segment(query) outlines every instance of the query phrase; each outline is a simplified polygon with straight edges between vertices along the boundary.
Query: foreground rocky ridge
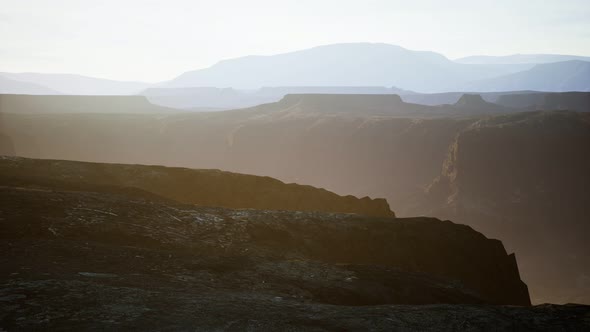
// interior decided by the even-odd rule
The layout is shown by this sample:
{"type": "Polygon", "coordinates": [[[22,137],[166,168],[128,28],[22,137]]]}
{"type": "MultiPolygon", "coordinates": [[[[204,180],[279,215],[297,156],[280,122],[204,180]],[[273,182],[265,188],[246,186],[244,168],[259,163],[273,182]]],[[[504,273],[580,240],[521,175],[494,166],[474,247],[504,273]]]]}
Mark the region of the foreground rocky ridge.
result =
{"type": "Polygon", "coordinates": [[[488,239],[469,227],[431,218],[376,218],[350,214],[265,210],[238,210],[182,204],[143,192],[112,190],[103,187],[63,188],[40,185],[35,179],[29,186],[21,179],[20,184],[0,186],[0,264],[5,272],[1,276],[0,326],[9,330],[38,328],[49,329],[165,329],[240,330],[245,328],[310,330],[399,328],[404,329],[481,329],[500,326],[519,328],[585,328],[588,324],[588,308],[582,306],[521,308],[489,306],[484,304],[530,304],[526,285],[520,281],[514,255],[507,255],[500,241],[488,239]],[[422,307],[412,305],[439,304],[422,307]]]}
{"type": "MultiPolygon", "coordinates": [[[[91,242],[126,250],[130,247],[171,254],[192,259],[213,259],[213,269],[250,270],[261,263],[276,264],[274,273],[280,273],[280,266],[300,271],[321,266],[336,273],[340,279],[323,285],[327,302],[339,304],[420,303],[461,303],[530,304],[526,285],[519,279],[517,266],[513,255],[507,255],[500,241],[488,239],[468,227],[430,218],[415,218],[401,219],[364,217],[352,214],[329,214],[314,212],[258,210],[231,210],[186,205],[128,194],[98,192],[64,191],[40,188],[4,187],[2,194],[6,199],[2,211],[2,238],[10,241],[39,241],[38,248],[42,243],[56,241],[60,247],[64,242],[81,243],[91,242]],[[411,280],[420,286],[391,291],[402,284],[394,282],[397,272],[402,280],[411,280]],[[367,281],[358,279],[364,272],[376,285],[364,285],[366,295],[358,283],[367,281]],[[347,290],[336,290],[330,295],[330,290],[340,284],[352,286],[347,290]],[[418,274],[401,274],[394,269],[418,274]],[[359,265],[356,275],[354,265],[359,265]]],[[[62,254],[74,254],[70,259],[79,260],[78,252],[64,245],[62,254]]],[[[116,257],[104,267],[121,263],[116,257]]],[[[304,274],[291,276],[296,279],[308,277],[304,274]]],[[[41,250],[40,257],[53,250],[41,250]]],[[[90,253],[88,264],[95,264],[90,253]]]]}
{"type": "Polygon", "coordinates": [[[326,190],[297,184],[287,184],[272,178],[233,173],[216,170],[199,170],[158,166],[89,163],[85,162],[31,159],[15,157],[0,157],[0,177],[3,183],[15,186],[20,184],[29,185],[35,184],[55,188],[74,190],[87,189],[125,192],[130,191],[144,191],[149,194],[164,197],[178,202],[218,207],[332,212],[355,213],[372,216],[395,216],[384,199],[357,198],[352,196],[340,196],[326,190]]]}

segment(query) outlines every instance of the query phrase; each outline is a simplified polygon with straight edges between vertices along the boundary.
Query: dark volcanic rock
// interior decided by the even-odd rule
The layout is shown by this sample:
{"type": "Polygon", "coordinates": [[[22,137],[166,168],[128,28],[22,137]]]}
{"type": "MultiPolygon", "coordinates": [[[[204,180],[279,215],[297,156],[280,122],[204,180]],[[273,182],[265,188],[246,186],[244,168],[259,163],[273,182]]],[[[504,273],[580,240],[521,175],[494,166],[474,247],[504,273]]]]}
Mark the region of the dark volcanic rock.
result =
{"type": "Polygon", "coordinates": [[[297,184],[286,184],[273,178],[239,174],[214,170],[201,170],[155,166],[92,163],[68,161],[40,160],[12,157],[14,158],[0,158],[0,176],[3,182],[12,184],[45,185],[53,188],[72,189],[82,189],[91,187],[95,190],[100,187],[110,190],[127,191],[131,189],[141,190],[183,203],[234,208],[244,208],[352,213],[376,216],[395,216],[384,199],[357,198],[352,196],[340,196],[326,190],[297,184]]]}

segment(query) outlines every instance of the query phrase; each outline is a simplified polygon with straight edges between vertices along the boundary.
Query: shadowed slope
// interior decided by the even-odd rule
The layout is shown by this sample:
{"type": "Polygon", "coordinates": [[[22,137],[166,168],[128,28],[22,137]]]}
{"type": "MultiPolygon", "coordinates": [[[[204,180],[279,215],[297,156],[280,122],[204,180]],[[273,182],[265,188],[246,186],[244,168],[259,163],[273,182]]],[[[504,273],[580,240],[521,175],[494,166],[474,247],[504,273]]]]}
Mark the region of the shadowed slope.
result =
{"type": "Polygon", "coordinates": [[[590,113],[561,112],[532,112],[491,118],[479,121],[460,133],[451,148],[440,177],[430,186],[425,202],[419,205],[420,212],[468,223],[488,235],[503,239],[507,247],[519,254],[523,277],[529,282],[535,302],[557,301],[590,303],[590,286],[587,281],[589,269],[586,259],[590,254],[587,238],[589,232],[590,198],[588,194],[590,161],[590,113]]]}
{"type": "Polygon", "coordinates": [[[356,198],[352,196],[339,196],[326,190],[294,184],[287,184],[271,178],[225,172],[217,170],[198,170],[157,166],[88,163],[70,161],[38,160],[4,156],[0,161],[0,171],[3,183],[17,185],[30,183],[65,189],[83,189],[87,187],[124,188],[136,188],[180,202],[208,206],[218,206],[234,208],[249,208],[283,210],[320,211],[350,213],[378,216],[395,216],[384,199],[356,198]]]}

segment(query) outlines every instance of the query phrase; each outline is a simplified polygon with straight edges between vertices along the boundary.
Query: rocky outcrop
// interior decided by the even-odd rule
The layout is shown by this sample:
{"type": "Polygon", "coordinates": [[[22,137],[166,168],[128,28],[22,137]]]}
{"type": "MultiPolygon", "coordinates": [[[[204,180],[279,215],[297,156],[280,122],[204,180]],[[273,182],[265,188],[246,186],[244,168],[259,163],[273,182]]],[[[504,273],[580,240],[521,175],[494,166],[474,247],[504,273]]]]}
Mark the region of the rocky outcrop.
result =
{"type": "Polygon", "coordinates": [[[491,103],[486,102],[479,94],[463,94],[459,99],[454,105],[458,107],[477,107],[486,106],[491,103]]]}
{"type": "Polygon", "coordinates": [[[287,184],[272,178],[233,173],[216,170],[199,170],[158,166],[89,163],[82,162],[16,158],[0,158],[0,176],[4,183],[15,185],[39,185],[65,189],[105,188],[110,191],[116,188],[123,192],[130,188],[140,190],[179,202],[208,206],[215,206],[235,208],[248,208],[270,210],[320,211],[346,213],[354,213],[373,216],[395,216],[384,199],[357,198],[352,196],[340,196],[323,189],[294,184],[287,184]]]}
{"type": "Polygon", "coordinates": [[[485,115],[496,115],[506,113],[514,112],[513,109],[484,100],[480,94],[464,94],[452,105],[444,105],[439,107],[445,110],[443,113],[453,114],[459,116],[464,116],[471,117],[485,115]]]}

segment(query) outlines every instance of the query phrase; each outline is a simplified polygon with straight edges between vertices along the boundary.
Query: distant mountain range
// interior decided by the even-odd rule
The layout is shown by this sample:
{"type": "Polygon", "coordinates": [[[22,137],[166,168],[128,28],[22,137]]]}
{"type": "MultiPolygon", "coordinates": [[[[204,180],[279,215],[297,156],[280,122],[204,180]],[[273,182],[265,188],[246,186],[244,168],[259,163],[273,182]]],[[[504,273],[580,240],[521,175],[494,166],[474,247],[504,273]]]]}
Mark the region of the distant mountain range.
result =
{"type": "Polygon", "coordinates": [[[516,55],[498,56],[470,56],[453,60],[456,62],[466,64],[536,64],[560,62],[573,60],[590,61],[590,57],[570,55],[542,54],[514,54],[516,55]]]}
{"type": "Polygon", "coordinates": [[[0,94],[19,94],[42,95],[47,95],[60,94],[56,91],[41,85],[29,82],[25,82],[14,80],[4,77],[0,76],[0,94]]]}
{"type": "Polygon", "coordinates": [[[186,72],[169,81],[153,84],[137,82],[123,82],[68,74],[0,73],[0,93],[94,95],[129,95],[142,93],[164,105],[182,108],[230,108],[251,106],[259,102],[276,101],[288,93],[316,93],[360,93],[349,91],[365,89],[368,94],[379,89],[399,94],[404,92],[434,93],[456,91],[510,91],[514,90],[567,91],[590,91],[590,57],[542,54],[501,56],[475,56],[452,60],[434,52],[408,50],[399,46],[379,43],[350,43],[328,45],[271,56],[249,56],[221,61],[211,67],[186,72]],[[258,96],[248,96],[241,92],[233,96],[231,90],[223,90],[223,101],[214,96],[220,93],[214,89],[229,89],[238,91],[253,90],[258,96]]]}
{"type": "MultiPolygon", "coordinates": [[[[26,83],[33,84],[43,87],[49,91],[45,92],[36,90],[21,90],[23,94],[56,94],[79,95],[130,95],[137,94],[150,85],[149,83],[120,81],[69,74],[24,73],[0,73],[0,79],[7,79],[18,82],[20,84],[26,83]]],[[[3,91],[3,81],[1,87],[3,91]]],[[[13,94],[18,92],[9,92],[13,94]]]]}
{"type": "Polygon", "coordinates": [[[439,53],[407,50],[396,45],[365,43],[327,45],[299,51],[269,56],[250,56],[222,61],[208,68],[187,72],[170,81],[159,84],[163,87],[209,86],[222,87],[231,87],[245,89],[254,89],[266,86],[393,86],[423,92],[443,91],[460,86],[466,82],[499,76],[529,69],[531,65],[469,65],[453,62],[439,53]]]}
{"type": "Polygon", "coordinates": [[[573,91],[590,91],[590,62],[577,60],[544,64],[540,64],[528,70],[498,77],[474,82],[465,86],[465,90],[470,91],[505,91],[528,90],[560,92],[573,91]]]}

